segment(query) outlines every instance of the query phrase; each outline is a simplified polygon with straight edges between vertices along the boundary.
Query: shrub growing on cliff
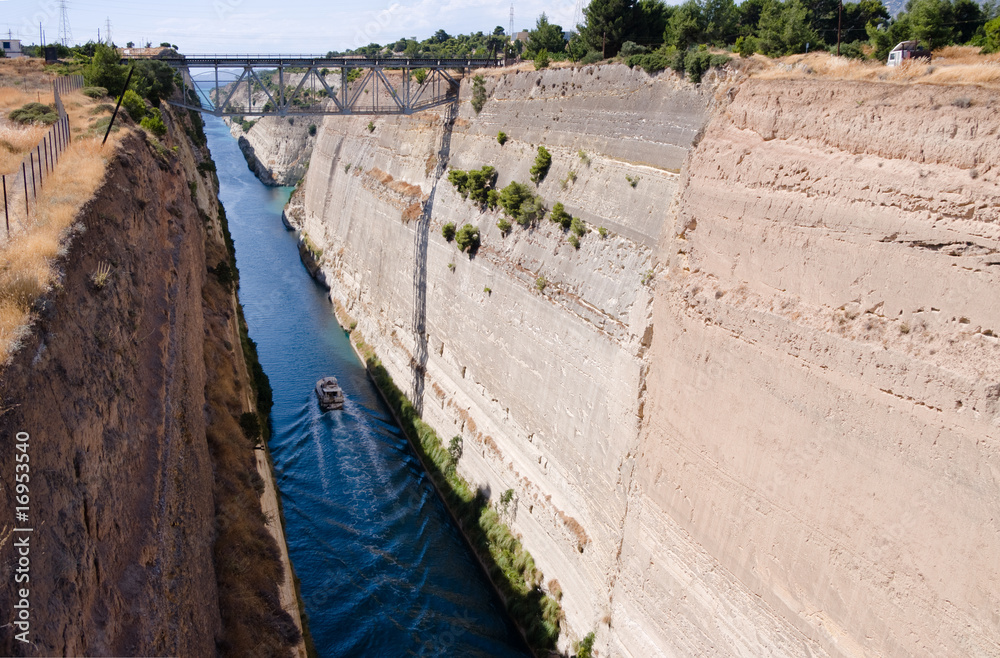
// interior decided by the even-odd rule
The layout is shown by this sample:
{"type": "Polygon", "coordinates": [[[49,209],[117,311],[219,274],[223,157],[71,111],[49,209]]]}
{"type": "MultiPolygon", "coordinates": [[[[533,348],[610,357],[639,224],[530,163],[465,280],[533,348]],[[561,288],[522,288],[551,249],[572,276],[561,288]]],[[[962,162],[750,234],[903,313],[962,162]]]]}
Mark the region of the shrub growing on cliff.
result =
{"type": "Polygon", "coordinates": [[[485,82],[482,75],[476,75],[473,79],[473,87],[471,103],[477,115],[482,109],[486,100],[485,82]]]}
{"type": "Polygon", "coordinates": [[[551,155],[544,146],[539,146],[537,152],[536,158],[534,163],[530,170],[532,181],[537,185],[545,178],[551,165],[552,160],[551,155]]]}
{"type": "Polygon", "coordinates": [[[491,201],[490,193],[497,177],[497,171],[491,166],[487,165],[478,170],[465,171],[453,169],[449,172],[448,179],[464,198],[469,198],[482,206],[496,207],[496,201],[491,201]]]}
{"type": "Polygon", "coordinates": [[[497,141],[501,147],[504,145],[508,139],[507,134],[503,131],[499,131],[497,137],[497,141]]]}
{"type": "Polygon", "coordinates": [[[130,117],[138,124],[146,114],[145,104],[142,98],[132,90],[130,89],[126,91],[121,100],[121,104],[127,111],[130,117]]]}
{"type": "Polygon", "coordinates": [[[593,647],[595,640],[595,633],[590,631],[580,642],[576,643],[575,649],[577,658],[593,658],[593,647]]]}
{"type": "Polygon", "coordinates": [[[502,216],[496,223],[497,228],[501,231],[501,234],[505,236],[512,228],[512,224],[504,218],[502,216]]]}
{"type": "Polygon", "coordinates": [[[480,233],[479,229],[472,225],[467,223],[456,232],[455,237],[455,242],[461,251],[469,251],[470,255],[474,254],[477,250],[480,244],[480,233]]]}
{"type": "Polygon", "coordinates": [[[156,108],[151,108],[151,109],[148,115],[142,118],[140,122],[141,127],[148,130],[161,139],[166,134],[167,130],[160,113],[156,108]]]}
{"type": "Polygon", "coordinates": [[[456,228],[455,224],[450,222],[445,224],[442,228],[442,235],[446,241],[451,242],[455,238],[456,232],[456,228]]]}
{"type": "Polygon", "coordinates": [[[544,207],[541,198],[534,195],[530,187],[524,184],[513,181],[499,193],[499,204],[507,215],[523,226],[528,226],[539,218],[544,212],[544,207]]]}
{"type": "Polygon", "coordinates": [[[571,215],[565,212],[564,205],[560,202],[558,202],[553,205],[550,215],[550,220],[561,225],[564,230],[569,229],[573,219],[571,215]]]}
{"type": "Polygon", "coordinates": [[[310,124],[308,128],[308,132],[309,136],[315,136],[317,132],[317,128],[316,124],[310,124]]]}
{"type": "Polygon", "coordinates": [[[243,433],[247,440],[256,447],[260,445],[260,439],[262,435],[262,428],[259,417],[257,413],[248,411],[241,414],[239,418],[239,424],[243,433]]]}
{"type": "Polygon", "coordinates": [[[571,223],[570,228],[573,234],[577,236],[582,237],[586,233],[587,229],[585,222],[577,217],[571,217],[571,223]]]}

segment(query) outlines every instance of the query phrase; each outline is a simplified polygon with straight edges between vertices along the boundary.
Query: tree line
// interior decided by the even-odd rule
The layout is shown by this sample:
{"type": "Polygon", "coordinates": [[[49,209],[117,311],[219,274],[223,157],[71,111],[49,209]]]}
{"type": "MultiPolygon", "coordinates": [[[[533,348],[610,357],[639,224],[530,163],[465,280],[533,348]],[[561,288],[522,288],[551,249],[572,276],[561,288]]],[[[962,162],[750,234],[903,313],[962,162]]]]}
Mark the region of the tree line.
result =
{"type": "Polygon", "coordinates": [[[981,46],[984,52],[1000,51],[1000,7],[992,0],[982,5],[974,0],[909,0],[902,12],[893,17],[882,0],[863,0],[842,3],[838,0],[744,0],[739,5],[733,0],[689,0],[673,7],[660,0],[594,0],[583,10],[585,21],[565,39],[562,26],[552,24],[543,13],[529,34],[525,55],[532,58],[544,50],[550,58],[565,57],[574,61],[595,61],[619,55],[628,57],[665,48],[685,51],[699,45],[730,49],[746,56],[757,52],[773,57],[822,49],[836,51],[839,29],[840,53],[849,57],[883,59],[898,42],[915,39],[932,49],[952,44],[981,46]]]}

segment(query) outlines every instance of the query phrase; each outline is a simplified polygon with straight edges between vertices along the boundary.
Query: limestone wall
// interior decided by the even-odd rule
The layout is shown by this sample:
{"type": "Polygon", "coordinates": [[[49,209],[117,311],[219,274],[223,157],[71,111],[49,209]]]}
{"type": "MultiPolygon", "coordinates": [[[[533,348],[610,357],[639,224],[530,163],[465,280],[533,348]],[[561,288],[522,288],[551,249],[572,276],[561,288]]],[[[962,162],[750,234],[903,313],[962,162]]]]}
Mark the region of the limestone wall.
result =
{"type": "MultiPolygon", "coordinates": [[[[967,87],[908,86],[799,81],[750,81],[741,86],[730,105],[715,117],[691,160],[680,192],[676,222],[661,246],[666,267],[657,281],[647,415],[636,472],[643,508],[667,513],[669,531],[686,535],[765,605],[833,655],[1000,656],[1000,461],[996,455],[1000,433],[1000,310],[994,302],[1000,281],[997,122],[993,94],[967,87]]],[[[628,521],[623,561],[634,564],[648,595],[678,599],[647,558],[663,536],[648,530],[641,515],[628,521]]]]}
{"type": "Polygon", "coordinates": [[[668,72],[654,78],[617,66],[486,75],[488,101],[476,116],[463,83],[461,110],[451,129],[439,114],[386,118],[328,118],[321,127],[304,188],[294,196],[287,217],[317,248],[332,298],[358,320],[358,328],[443,436],[462,435],[466,445],[459,471],[495,495],[513,488],[517,501],[510,520],[548,579],[558,581],[566,617],[561,647],[594,630],[603,656],[998,655],[998,412],[997,308],[988,301],[997,284],[996,127],[988,94],[971,90],[801,81],[687,84],[668,72]],[[609,235],[586,234],[577,252],[552,222],[500,235],[495,211],[482,212],[433,175],[441,146],[452,168],[497,167],[500,184],[527,180],[538,144],[553,152],[553,166],[538,192],[609,235]],[[446,222],[475,224],[482,230],[482,247],[472,260],[440,236],[446,222]],[[494,138],[502,129],[511,139],[502,148],[494,138]],[[972,95],[970,108],[950,101],[972,95]]]}

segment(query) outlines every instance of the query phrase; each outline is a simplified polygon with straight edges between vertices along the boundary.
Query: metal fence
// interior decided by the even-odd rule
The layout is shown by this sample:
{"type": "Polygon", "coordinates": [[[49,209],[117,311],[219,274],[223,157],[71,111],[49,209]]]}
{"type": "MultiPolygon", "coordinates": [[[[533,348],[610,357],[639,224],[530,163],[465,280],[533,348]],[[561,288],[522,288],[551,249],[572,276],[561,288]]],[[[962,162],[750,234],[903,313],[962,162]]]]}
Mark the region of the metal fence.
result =
{"type": "Polygon", "coordinates": [[[1,176],[3,213],[7,238],[25,230],[37,208],[38,195],[49,180],[62,154],[71,142],[69,118],[62,103],[61,95],[83,87],[83,77],[78,75],[57,78],[53,83],[54,103],[58,113],[58,119],[29,154],[23,159],[18,170],[1,176]]]}

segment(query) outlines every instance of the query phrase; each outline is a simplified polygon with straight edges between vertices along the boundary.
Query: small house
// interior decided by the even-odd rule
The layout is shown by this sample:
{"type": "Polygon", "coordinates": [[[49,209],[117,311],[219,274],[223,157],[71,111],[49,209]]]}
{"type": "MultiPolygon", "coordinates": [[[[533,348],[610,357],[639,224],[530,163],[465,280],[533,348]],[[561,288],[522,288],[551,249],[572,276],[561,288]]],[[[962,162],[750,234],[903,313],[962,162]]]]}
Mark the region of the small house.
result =
{"type": "Polygon", "coordinates": [[[9,39],[11,38],[0,41],[0,45],[2,45],[4,56],[8,58],[16,58],[23,57],[24,55],[21,50],[20,40],[16,39],[9,39]]]}

